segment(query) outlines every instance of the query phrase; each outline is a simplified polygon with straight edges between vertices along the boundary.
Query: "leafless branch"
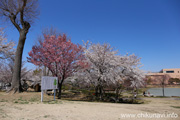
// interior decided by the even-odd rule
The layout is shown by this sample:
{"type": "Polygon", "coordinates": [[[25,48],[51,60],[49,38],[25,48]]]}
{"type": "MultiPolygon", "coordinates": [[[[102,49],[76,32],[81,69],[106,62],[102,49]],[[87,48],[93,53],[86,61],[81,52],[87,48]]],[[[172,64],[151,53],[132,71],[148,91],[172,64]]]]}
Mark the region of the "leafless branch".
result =
{"type": "Polygon", "coordinates": [[[0,3],[0,16],[4,18],[10,18],[10,20],[13,24],[19,31],[24,28],[25,28],[25,24],[26,26],[28,22],[29,24],[33,22],[34,18],[36,18],[39,14],[38,5],[37,1],[39,0],[1,0],[0,3]]]}

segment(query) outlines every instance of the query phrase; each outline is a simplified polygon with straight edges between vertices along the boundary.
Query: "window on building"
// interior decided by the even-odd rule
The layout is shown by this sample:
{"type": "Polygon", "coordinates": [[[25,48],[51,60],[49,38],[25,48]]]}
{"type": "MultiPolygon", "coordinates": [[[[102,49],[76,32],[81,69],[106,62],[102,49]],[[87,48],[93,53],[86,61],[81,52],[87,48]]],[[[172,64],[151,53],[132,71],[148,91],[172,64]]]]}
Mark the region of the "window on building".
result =
{"type": "Polygon", "coordinates": [[[166,71],[166,73],[174,73],[174,71],[166,71]]]}

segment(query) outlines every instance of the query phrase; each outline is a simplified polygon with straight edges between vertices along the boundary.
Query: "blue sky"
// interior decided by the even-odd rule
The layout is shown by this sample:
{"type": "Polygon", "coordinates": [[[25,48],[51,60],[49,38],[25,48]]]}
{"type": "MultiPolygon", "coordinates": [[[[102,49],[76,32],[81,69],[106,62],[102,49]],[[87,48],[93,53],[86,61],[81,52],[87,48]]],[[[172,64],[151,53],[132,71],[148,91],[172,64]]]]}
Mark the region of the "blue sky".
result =
{"type": "MultiPolygon", "coordinates": [[[[24,49],[23,58],[25,61],[29,51],[30,51],[36,40],[38,35],[40,35],[43,28],[52,27],[57,28],[61,33],[65,33],[71,37],[72,42],[82,44],[82,40],[89,40],[94,43],[107,43],[111,44],[114,48],[119,50],[119,54],[124,55],[127,53],[136,55],[142,58],[141,61],[144,66],[142,68],[143,70],[156,72],[164,68],[180,68],[180,6],[180,0],[52,0],[54,1],[46,0],[39,0],[40,13],[39,17],[35,21],[30,30],[28,34],[24,49]]],[[[2,27],[6,26],[6,33],[9,40],[13,40],[17,43],[19,35],[16,29],[11,25],[4,25],[0,24],[2,27]]],[[[31,69],[32,64],[28,63],[27,66],[31,69]]]]}

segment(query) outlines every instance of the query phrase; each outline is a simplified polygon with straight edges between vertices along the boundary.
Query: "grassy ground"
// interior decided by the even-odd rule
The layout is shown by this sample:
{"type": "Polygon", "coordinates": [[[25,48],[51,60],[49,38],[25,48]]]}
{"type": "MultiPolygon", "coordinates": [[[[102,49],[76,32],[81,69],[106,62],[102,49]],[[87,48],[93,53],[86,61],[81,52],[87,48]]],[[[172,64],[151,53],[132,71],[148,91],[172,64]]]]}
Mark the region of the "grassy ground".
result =
{"type": "MultiPolygon", "coordinates": [[[[174,113],[179,115],[180,117],[180,99],[176,98],[143,98],[146,102],[143,104],[131,104],[113,103],[91,102],[76,101],[66,100],[58,100],[54,101],[52,96],[45,95],[44,98],[44,102],[40,101],[41,94],[36,92],[26,92],[18,94],[8,94],[4,92],[0,92],[0,120],[55,120],[108,120],[131,119],[129,118],[123,118],[122,119],[121,114],[135,114],[146,113],[151,114],[155,113],[164,114],[169,114],[174,113]]],[[[170,120],[173,118],[161,118],[157,120],[170,120]]],[[[142,118],[142,120],[149,120],[149,118],[142,118]]],[[[139,118],[131,118],[134,120],[139,120],[139,118]]],[[[175,120],[179,120],[179,117],[175,119],[175,120]]]]}
{"type": "MultiPolygon", "coordinates": [[[[148,85],[145,87],[150,88],[162,88],[162,86],[158,85],[148,85]]],[[[180,88],[180,85],[166,85],[165,88],[180,88]]]]}

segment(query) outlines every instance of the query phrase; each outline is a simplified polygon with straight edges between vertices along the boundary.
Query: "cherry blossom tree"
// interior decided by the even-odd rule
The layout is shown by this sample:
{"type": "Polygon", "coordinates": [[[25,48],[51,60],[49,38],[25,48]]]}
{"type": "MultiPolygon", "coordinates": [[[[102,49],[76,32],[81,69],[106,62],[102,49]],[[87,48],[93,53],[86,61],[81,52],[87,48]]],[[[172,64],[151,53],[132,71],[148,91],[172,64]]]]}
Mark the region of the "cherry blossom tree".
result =
{"type": "MultiPolygon", "coordinates": [[[[37,40],[35,44],[40,46],[43,44],[41,44],[44,40],[44,35],[47,35],[45,36],[49,35],[50,36],[55,35],[57,38],[58,34],[59,36],[60,34],[56,28],[51,27],[49,28],[45,28],[42,30],[42,34],[38,36],[37,40]]],[[[43,70],[43,74],[44,76],[48,76],[49,74],[49,70],[46,66],[42,66],[43,70]]]]}
{"type": "Polygon", "coordinates": [[[66,78],[72,75],[72,73],[76,72],[79,68],[84,66],[86,64],[82,61],[85,59],[83,54],[83,50],[82,46],[78,45],[72,43],[70,39],[69,40],[65,34],[62,35],[57,36],[44,36],[44,41],[40,43],[42,45],[34,45],[29,53],[28,61],[38,66],[46,66],[51,72],[53,76],[57,76],[59,80],[58,79],[58,84],[59,92],[58,97],[60,100],[61,96],[61,90],[63,82],[66,78]]]}
{"type": "Polygon", "coordinates": [[[90,86],[94,86],[95,90],[96,97],[102,100],[103,98],[104,91],[104,87],[113,86],[115,86],[114,87],[116,91],[116,98],[118,99],[119,94],[123,91],[122,90],[123,86],[128,87],[140,87],[143,83],[143,73],[139,68],[141,64],[140,62],[140,58],[139,58],[133,54],[131,55],[124,55],[126,56],[117,55],[118,51],[116,51],[108,44],[102,44],[104,45],[98,44],[91,44],[93,43],[88,44],[88,42],[84,45],[84,49],[85,47],[84,54],[87,60],[88,64],[89,67],[87,67],[82,70],[77,74],[78,78],[85,81],[84,83],[86,83],[90,85],[90,86]]]}
{"type": "Polygon", "coordinates": [[[13,46],[14,48],[15,44],[15,43],[11,41],[12,42],[7,42],[7,37],[6,39],[3,29],[4,31],[4,28],[0,28],[0,81],[1,81],[5,83],[10,83],[12,79],[12,71],[11,73],[12,69],[9,66],[10,62],[11,63],[10,61],[13,59],[15,54],[13,46]]]}
{"type": "Polygon", "coordinates": [[[117,64],[116,57],[117,51],[114,51],[109,44],[102,44],[104,45],[98,44],[94,44],[86,42],[84,48],[84,54],[86,58],[87,64],[88,62],[87,67],[86,67],[82,70],[78,72],[77,77],[78,75],[78,79],[81,79],[86,82],[83,82],[89,84],[89,86],[94,86],[95,90],[95,94],[98,99],[102,100],[104,95],[104,88],[107,84],[108,81],[113,79],[112,78],[111,71],[114,69],[117,64]]]}
{"type": "Polygon", "coordinates": [[[4,83],[11,83],[12,77],[12,72],[8,65],[4,63],[0,63],[0,81],[4,83]]]}
{"type": "Polygon", "coordinates": [[[127,88],[131,88],[132,90],[133,98],[138,95],[138,90],[140,87],[144,87],[145,85],[145,75],[144,71],[141,70],[137,67],[133,68],[133,66],[131,70],[126,73],[126,78],[124,82],[125,82],[124,86],[127,88]]]}
{"type": "Polygon", "coordinates": [[[128,54],[124,56],[118,55],[116,55],[116,64],[113,69],[111,69],[108,75],[109,79],[108,78],[107,84],[113,86],[115,90],[116,94],[116,100],[118,100],[120,95],[124,89],[129,88],[133,89],[133,93],[134,93],[134,89],[138,89],[138,88],[143,86],[144,84],[144,71],[140,70],[140,65],[141,65],[140,61],[140,57],[139,59],[135,54],[129,55],[128,54]]]}
{"type": "MultiPolygon", "coordinates": [[[[1,63],[0,64],[0,81],[4,83],[7,83],[11,85],[12,81],[13,69],[14,64],[14,60],[15,59],[12,58],[8,59],[4,61],[1,63]]],[[[21,68],[21,82],[22,84],[25,79],[26,80],[30,79],[30,76],[27,75],[29,74],[31,70],[28,69],[25,65],[25,61],[23,61],[21,68]]],[[[23,85],[22,85],[22,89],[25,90],[23,85]]]]}
{"type": "Polygon", "coordinates": [[[0,28],[0,59],[2,60],[3,59],[12,58],[14,55],[15,54],[13,46],[14,48],[15,44],[15,43],[11,41],[12,42],[7,42],[7,39],[4,34],[3,28],[0,28]]]}

